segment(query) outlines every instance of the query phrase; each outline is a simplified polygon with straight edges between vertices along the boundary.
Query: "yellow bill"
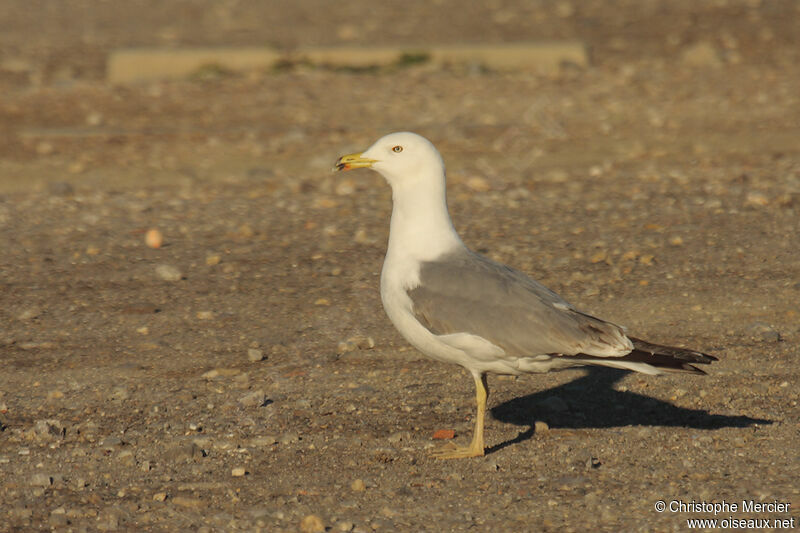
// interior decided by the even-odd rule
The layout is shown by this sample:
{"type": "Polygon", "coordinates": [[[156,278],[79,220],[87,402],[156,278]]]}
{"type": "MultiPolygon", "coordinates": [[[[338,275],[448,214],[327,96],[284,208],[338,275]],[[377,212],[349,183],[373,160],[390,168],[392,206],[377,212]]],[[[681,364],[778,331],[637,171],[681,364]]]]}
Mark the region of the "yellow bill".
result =
{"type": "Polygon", "coordinates": [[[358,168],[368,168],[378,161],[362,157],[362,153],[355,153],[342,156],[338,159],[334,167],[334,171],[346,171],[358,168]]]}

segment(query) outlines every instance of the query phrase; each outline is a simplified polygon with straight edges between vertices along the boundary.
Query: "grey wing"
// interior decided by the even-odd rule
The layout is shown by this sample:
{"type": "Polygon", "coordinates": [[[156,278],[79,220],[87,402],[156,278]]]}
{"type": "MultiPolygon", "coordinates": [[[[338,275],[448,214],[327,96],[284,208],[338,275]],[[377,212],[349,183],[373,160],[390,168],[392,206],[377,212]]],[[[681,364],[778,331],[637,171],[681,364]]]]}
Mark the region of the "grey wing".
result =
{"type": "Polygon", "coordinates": [[[420,285],[408,292],[416,318],[434,334],[470,333],[481,337],[502,348],[508,356],[519,357],[547,354],[573,355],[581,353],[601,357],[618,357],[630,352],[633,346],[620,327],[578,311],[555,293],[521,273],[464,249],[435,261],[423,263],[420,272],[420,285]]]}

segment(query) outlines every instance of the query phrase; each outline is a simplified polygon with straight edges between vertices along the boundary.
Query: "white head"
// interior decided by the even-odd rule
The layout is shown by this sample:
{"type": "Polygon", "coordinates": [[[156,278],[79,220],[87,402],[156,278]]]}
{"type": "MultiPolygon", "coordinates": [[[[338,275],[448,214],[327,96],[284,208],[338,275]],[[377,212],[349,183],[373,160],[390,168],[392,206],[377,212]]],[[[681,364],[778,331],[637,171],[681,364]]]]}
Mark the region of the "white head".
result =
{"type": "Polygon", "coordinates": [[[339,171],[344,171],[356,168],[372,168],[381,174],[394,189],[409,182],[417,182],[421,179],[443,181],[444,173],[444,163],[439,153],[432,143],[420,135],[409,132],[398,132],[386,135],[378,140],[364,152],[342,156],[337,162],[335,169],[339,171]]]}
{"type": "Polygon", "coordinates": [[[454,229],[447,210],[444,162],[439,153],[430,141],[419,135],[408,132],[400,132],[383,136],[364,152],[342,156],[336,163],[335,170],[342,171],[357,168],[371,168],[382,174],[392,188],[393,205],[387,261],[390,256],[411,257],[414,261],[431,260],[456,247],[463,246],[454,229]]]}

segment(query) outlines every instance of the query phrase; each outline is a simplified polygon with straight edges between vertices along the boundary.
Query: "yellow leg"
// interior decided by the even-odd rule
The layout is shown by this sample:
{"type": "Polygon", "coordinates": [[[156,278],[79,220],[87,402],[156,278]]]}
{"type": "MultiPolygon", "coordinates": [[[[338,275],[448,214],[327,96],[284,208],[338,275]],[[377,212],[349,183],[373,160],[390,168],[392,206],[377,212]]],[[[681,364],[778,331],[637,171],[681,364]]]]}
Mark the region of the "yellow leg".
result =
{"type": "Polygon", "coordinates": [[[476,391],[477,411],[473,436],[471,443],[468,447],[462,447],[446,446],[433,452],[432,457],[439,459],[464,458],[482,456],[484,455],[484,422],[486,410],[488,394],[488,386],[486,376],[479,374],[473,374],[476,387],[476,391]]]}

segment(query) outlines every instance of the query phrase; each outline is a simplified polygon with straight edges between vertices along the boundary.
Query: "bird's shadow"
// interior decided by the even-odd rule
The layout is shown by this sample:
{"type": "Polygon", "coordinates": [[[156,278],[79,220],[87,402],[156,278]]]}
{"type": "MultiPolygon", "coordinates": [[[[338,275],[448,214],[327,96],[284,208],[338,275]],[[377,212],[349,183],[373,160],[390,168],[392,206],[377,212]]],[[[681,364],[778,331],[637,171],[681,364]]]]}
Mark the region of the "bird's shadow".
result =
{"type": "Polygon", "coordinates": [[[600,367],[588,367],[586,375],[560,386],[507,401],[491,409],[492,418],[500,421],[528,427],[514,438],[487,449],[487,453],[492,453],[513,444],[530,439],[534,434],[535,421],[539,420],[547,423],[550,428],[605,428],[631,426],[676,426],[700,429],[716,429],[728,427],[744,428],[757,424],[771,424],[773,420],[759,419],[741,415],[735,416],[711,414],[707,410],[682,408],[660,400],[632,392],[615,390],[613,385],[630,371],[600,367]]]}

